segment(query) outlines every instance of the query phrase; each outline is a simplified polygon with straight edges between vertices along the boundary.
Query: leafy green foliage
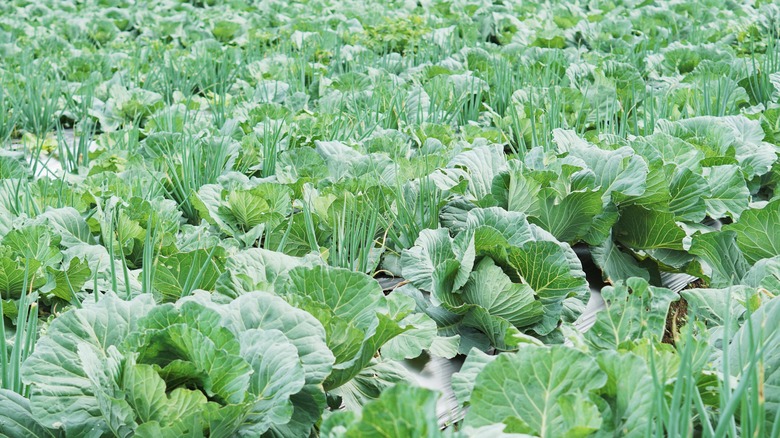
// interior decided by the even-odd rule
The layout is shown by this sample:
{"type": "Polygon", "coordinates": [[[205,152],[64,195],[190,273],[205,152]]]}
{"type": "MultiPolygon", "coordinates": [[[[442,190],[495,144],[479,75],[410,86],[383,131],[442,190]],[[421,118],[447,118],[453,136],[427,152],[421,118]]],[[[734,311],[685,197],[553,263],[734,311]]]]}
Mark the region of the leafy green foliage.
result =
{"type": "Polygon", "coordinates": [[[137,430],[142,434],[160,432],[165,434],[202,431],[217,426],[241,435],[257,435],[291,420],[294,409],[291,397],[303,390],[308,378],[312,385],[321,382],[331,364],[324,341],[324,333],[312,317],[272,296],[260,293],[245,296],[229,305],[217,305],[204,296],[156,307],[147,294],[126,303],[115,296],[108,296],[96,303],[69,312],[55,321],[23,369],[24,378],[31,386],[31,409],[37,421],[48,428],[63,428],[67,434],[99,429],[109,433],[124,435],[137,430]],[[319,339],[293,334],[290,339],[280,329],[294,332],[297,328],[296,318],[302,319],[319,333],[319,339]],[[246,315],[240,306],[261,302],[267,313],[263,320],[246,315]],[[78,400],[78,404],[60,403],[63,397],[78,400]],[[70,357],[65,363],[57,358],[70,357]]]}
{"type": "Polygon", "coordinates": [[[416,2],[263,1],[259,8],[243,0],[0,2],[0,375],[0,436],[228,437],[483,436],[778,436],[775,298],[780,294],[780,39],[778,6],[772,2],[568,1],[493,2],[432,0],[416,2]],[[462,359],[461,372],[435,380],[442,394],[415,386],[410,368],[462,359]]]}

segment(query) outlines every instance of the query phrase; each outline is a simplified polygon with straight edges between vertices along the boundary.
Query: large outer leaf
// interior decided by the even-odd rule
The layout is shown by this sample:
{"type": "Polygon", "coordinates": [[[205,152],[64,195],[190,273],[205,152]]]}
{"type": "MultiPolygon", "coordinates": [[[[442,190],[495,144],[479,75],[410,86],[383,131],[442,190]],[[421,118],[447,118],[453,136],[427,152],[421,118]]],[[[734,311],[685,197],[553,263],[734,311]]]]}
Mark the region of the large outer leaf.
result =
{"type": "MultiPolygon", "coordinates": [[[[710,189],[705,179],[700,175],[687,168],[677,168],[674,173],[669,188],[671,196],[669,203],[669,208],[679,219],[695,222],[699,222],[703,220],[707,213],[707,206],[704,198],[710,194],[710,189]]],[[[713,217],[723,217],[717,216],[713,215],[713,217]]]]}
{"type": "Polygon", "coordinates": [[[328,169],[331,176],[332,180],[336,181],[348,175],[352,167],[362,156],[359,152],[353,149],[341,142],[337,141],[321,141],[317,140],[315,143],[317,151],[327,163],[328,169]]]}
{"type": "Polygon", "coordinates": [[[55,431],[41,425],[32,414],[29,400],[18,394],[10,390],[4,389],[0,389],[0,437],[6,438],[25,438],[29,437],[44,438],[54,438],[62,435],[55,431]]]}
{"type": "Polygon", "coordinates": [[[125,398],[119,384],[123,358],[115,346],[109,346],[106,352],[101,351],[96,347],[87,343],[79,343],[78,352],[85,374],[88,378],[102,415],[102,420],[113,435],[120,437],[129,437],[137,426],[133,409],[125,398]]]}
{"type": "Polygon", "coordinates": [[[312,432],[313,425],[319,421],[326,406],[326,398],[322,388],[314,385],[306,385],[301,392],[294,394],[291,398],[294,408],[290,421],[284,424],[275,424],[262,436],[266,437],[289,438],[295,438],[305,436],[309,436],[312,432]]]}
{"type": "Polygon", "coordinates": [[[732,332],[736,330],[743,319],[749,297],[755,293],[755,289],[745,286],[733,286],[720,289],[700,288],[683,290],[679,292],[696,316],[705,322],[710,326],[723,328],[728,317],[731,325],[727,328],[732,332]]]}
{"type": "Polygon", "coordinates": [[[632,353],[606,350],[595,355],[599,366],[607,375],[607,384],[599,391],[609,402],[612,408],[611,423],[602,425],[602,431],[611,431],[616,436],[635,438],[645,437],[648,430],[650,430],[654,411],[654,395],[655,389],[649,369],[645,361],[640,357],[632,353]]]}
{"type": "Polygon", "coordinates": [[[466,228],[474,233],[474,246],[477,254],[495,254],[497,249],[509,246],[520,246],[529,241],[535,240],[531,227],[528,222],[525,214],[511,211],[506,211],[497,207],[489,208],[474,208],[467,213],[466,228]]]}
{"type": "Polygon", "coordinates": [[[648,169],[647,163],[631,149],[626,147],[611,151],[602,149],[584,142],[578,142],[573,145],[571,154],[583,160],[596,176],[596,187],[600,187],[606,200],[611,198],[616,201],[629,196],[640,196],[645,192],[648,169]]]}
{"type": "Polygon", "coordinates": [[[164,301],[174,301],[182,296],[186,285],[188,294],[194,289],[212,290],[222,270],[223,263],[219,258],[209,257],[210,250],[199,249],[193,251],[176,253],[169,256],[160,257],[159,261],[155,268],[153,282],[154,289],[162,295],[164,301]],[[199,282],[194,283],[195,278],[202,273],[199,282]]]}
{"type": "Polygon", "coordinates": [[[60,270],[56,270],[51,267],[45,268],[50,279],[47,283],[41,290],[41,292],[53,295],[64,300],[69,301],[73,298],[72,295],[81,291],[83,286],[91,276],[91,272],[85,260],[73,258],[68,262],[67,269],[64,265],[60,270]]]}
{"type": "Polygon", "coordinates": [[[534,331],[541,335],[549,334],[559,323],[563,306],[563,301],[568,297],[577,297],[588,293],[587,283],[582,271],[573,269],[565,252],[558,243],[547,241],[533,241],[520,248],[509,248],[504,268],[513,280],[528,284],[539,298],[544,311],[542,320],[533,327],[534,331]]]}
{"type": "Polygon", "coordinates": [[[364,274],[343,269],[323,266],[293,268],[289,273],[289,278],[277,285],[277,289],[289,297],[289,301],[313,314],[325,327],[328,345],[335,357],[335,363],[330,375],[324,384],[327,389],[339,387],[359,373],[371,360],[381,346],[405,331],[391,316],[381,288],[377,281],[364,274]]]}
{"type": "Polygon", "coordinates": [[[471,327],[477,329],[486,335],[490,342],[496,349],[504,351],[514,350],[519,342],[519,337],[521,334],[517,328],[504,318],[492,315],[484,308],[477,306],[470,306],[469,312],[464,317],[462,321],[462,326],[471,327]]]}
{"type": "MultiPolygon", "coordinates": [[[[285,186],[273,183],[260,183],[253,186],[247,181],[242,181],[241,185],[233,183],[234,187],[227,188],[216,184],[207,184],[200,187],[197,193],[192,194],[191,201],[201,217],[215,225],[223,232],[234,237],[254,229],[263,223],[271,229],[280,223],[292,211],[291,190],[285,186]]],[[[240,174],[239,180],[247,178],[240,174]]],[[[226,179],[225,184],[230,185],[226,179]]]]}
{"type": "Polygon", "coordinates": [[[452,375],[451,383],[453,391],[459,403],[463,405],[469,402],[474,387],[475,381],[486,365],[490,363],[498,357],[487,354],[476,348],[470,351],[459,372],[452,375]]]}
{"type": "Polygon", "coordinates": [[[46,284],[45,278],[41,276],[33,276],[40,266],[38,261],[30,259],[27,268],[27,279],[25,276],[25,265],[8,257],[0,257],[0,298],[10,299],[11,298],[15,299],[20,297],[25,285],[25,280],[28,282],[27,287],[29,287],[31,282],[34,290],[46,284]]]}
{"type": "Polygon", "coordinates": [[[500,207],[510,211],[520,212],[535,216],[539,213],[539,202],[538,195],[542,187],[541,183],[533,178],[525,174],[525,167],[521,161],[516,160],[512,160],[507,163],[507,169],[495,176],[492,183],[491,192],[500,207]]]}
{"type": "Polygon", "coordinates": [[[406,329],[399,326],[397,322],[382,314],[377,314],[377,322],[375,326],[370,328],[363,339],[356,337],[357,333],[350,335],[346,342],[358,347],[358,351],[345,361],[339,361],[340,357],[336,354],[337,362],[334,366],[332,373],[324,383],[325,389],[331,389],[339,387],[354,377],[364,368],[369,364],[376,353],[380,348],[390,340],[402,334],[406,329]]]}
{"type": "Polygon", "coordinates": [[[374,436],[434,438],[442,436],[438,424],[436,409],[437,393],[426,389],[400,384],[383,392],[379,399],[366,405],[363,410],[361,420],[351,425],[346,431],[345,438],[369,437],[374,436]]]}
{"type": "MultiPolygon", "coordinates": [[[[226,200],[226,207],[229,212],[225,219],[235,221],[241,229],[248,230],[262,223],[270,223],[269,228],[273,228],[291,212],[292,208],[291,197],[292,191],[288,187],[273,183],[262,183],[248,190],[234,190],[229,193],[226,200]]],[[[220,209],[220,213],[226,211],[220,209]]]]}
{"type": "Polygon", "coordinates": [[[3,237],[2,244],[8,247],[22,258],[36,261],[45,267],[54,266],[60,262],[63,258],[62,254],[58,248],[61,240],[60,236],[53,233],[49,227],[41,225],[28,225],[11,231],[3,237]]]}
{"type": "Polygon", "coordinates": [[[708,273],[710,280],[710,286],[718,288],[730,286],[738,284],[749,268],[745,259],[736,242],[736,233],[732,231],[723,231],[721,232],[713,232],[695,236],[690,249],[690,253],[701,257],[707,264],[712,271],[708,273]]]}
{"type": "Polygon", "coordinates": [[[397,361],[388,361],[380,359],[375,359],[351,380],[338,388],[330,390],[327,395],[340,397],[343,405],[347,410],[360,411],[368,403],[380,397],[382,392],[398,384],[414,381],[415,377],[405,365],[397,361]]]}
{"type": "Polygon", "coordinates": [[[551,189],[547,189],[542,192],[544,197],[541,201],[538,215],[529,220],[535,223],[554,235],[557,239],[567,242],[575,242],[585,237],[597,216],[603,211],[602,193],[597,190],[578,191],[569,194],[559,201],[556,195],[551,189]]]}
{"type": "Polygon", "coordinates": [[[478,200],[490,194],[493,181],[494,178],[506,163],[506,157],[503,151],[503,146],[497,145],[484,146],[475,148],[469,151],[463,152],[455,156],[446,167],[453,168],[465,168],[468,172],[469,184],[468,189],[473,198],[478,200]]]}
{"type": "Polygon", "coordinates": [[[432,438],[454,435],[439,430],[436,412],[437,393],[429,390],[404,384],[398,384],[384,391],[379,398],[366,404],[362,411],[362,415],[351,411],[338,411],[326,417],[323,422],[320,432],[322,437],[327,438],[409,437],[432,438]]]}
{"type": "Polygon", "coordinates": [[[704,154],[689,143],[658,130],[650,136],[640,137],[631,143],[631,147],[653,164],[673,164],[684,168],[693,169],[698,169],[700,161],[704,158],[704,154]]]}
{"type": "Polygon", "coordinates": [[[76,209],[71,207],[63,207],[65,208],[52,209],[48,210],[37,217],[39,219],[45,218],[54,230],[58,232],[62,239],[61,244],[67,247],[81,243],[92,244],[94,241],[91,231],[87,223],[76,209]]]}
{"type": "Polygon", "coordinates": [[[192,414],[194,410],[202,409],[207,401],[206,396],[199,392],[183,388],[176,388],[170,395],[166,394],[166,387],[165,383],[152,366],[141,364],[131,364],[125,369],[123,385],[127,393],[127,400],[133,407],[139,420],[144,423],[163,422],[174,428],[181,428],[185,426],[179,422],[192,414]]]}
{"type": "Polygon", "coordinates": [[[223,231],[228,232],[232,229],[232,225],[224,219],[219,210],[222,203],[224,189],[219,184],[205,184],[199,188],[197,193],[191,193],[190,200],[193,206],[197,209],[199,216],[208,222],[217,226],[223,231]]]}
{"type": "Polygon", "coordinates": [[[736,231],[737,235],[737,244],[744,254],[749,263],[754,263],[763,258],[769,258],[780,255],[780,199],[776,199],[759,209],[751,209],[744,212],[737,223],[727,225],[724,229],[736,231]]]}
{"type": "Polygon", "coordinates": [[[637,340],[646,337],[653,337],[658,339],[662,336],[670,303],[678,299],[677,294],[668,289],[650,286],[645,280],[638,278],[629,278],[625,283],[619,282],[613,286],[609,286],[602,289],[602,296],[605,302],[606,309],[598,314],[595,324],[585,335],[589,343],[597,349],[617,349],[622,343],[637,340]]]}
{"type": "Polygon", "coordinates": [[[367,330],[375,320],[377,311],[386,310],[382,289],[378,282],[366,275],[341,268],[334,268],[326,266],[316,266],[311,268],[301,267],[292,269],[289,273],[289,281],[286,285],[286,292],[308,297],[314,301],[326,305],[336,316],[352,322],[358,328],[367,330]]]}
{"type": "Polygon", "coordinates": [[[470,401],[471,406],[464,423],[469,426],[481,426],[497,423],[507,424],[511,428],[523,423],[532,433],[544,437],[562,437],[571,430],[587,424],[600,424],[600,418],[595,418],[596,422],[583,421],[577,416],[569,414],[565,408],[576,404],[593,416],[595,405],[589,399],[590,393],[604,386],[608,377],[598,366],[595,360],[583,352],[563,346],[542,347],[528,345],[516,353],[499,355],[497,359],[486,365],[477,378],[470,401]]]}
{"type": "Polygon", "coordinates": [[[105,352],[109,347],[121,344],[129,334],[136,329],[138,321],[155,306],[150,295],[142,295],[129,302],[121,300],[114,295],[107,295],[96,304],[85,303],[85,308],[71,310],[59,316],[47,330],[47,334],[38,341],[35,351],[25,362],[22,368],[23,379],[31,388],[31,409],[35,417],[43,426],[62,428],[68,435],[85,436],[96,431],[108,433],[108,426],[104,420],[99,403],[78,351],[79,344],[86,344],[105,352]]]}
{"type": "Polygon", "coordinates": [[[743,115],[719,117],[707,116],[694,117],[672,122],[665,120],[660,121],[656,127],[656,131],[663,132],[689,141],[709,157],[728,157],[738,161],[743,172],[749,179],[767,173],[777,158],[774,146],[763,141],[764,133],[758,120],[751,120],[743,115]]]}
{"type": "Polygon", "coordinates": [[[750,199],[750,193],[741,172],[739,167],[734,165],[722,165],[709,168],[706,177],[711,193],[704,199],[707,209],[707,214],[714,218],[722,218],[728,216],[738,220],[743,211],[747,209],[750,199]]]}
{"type": "Polygon", "coordinates": [[[435,321],[424,313],[416,311],[416,302],[412,297],[394,292],[387,296],[387,301],[391,316],[402,327],[411,328],[390,340],[382,347],[381,352],[383,358],[393,360],[413,359],[419,356],[424,349],[430,349],[432,343],[437,336],[438,329],[435,321]]]}
{"type": "Polygon", "coordinates": [[[270,428],[273,424],[284,424],[290,421],[293,414],[293,404],[289,397],[300,392],[305,384],[305,374],[295,346],[290,343],[283,333],[277,330],[250,329],[241,333],[241,356],[248,361],[253,371],[249,384],[249,400],[251,408],[238,432],[239,436],[256,437],[270,428]]]}
{"type": "Polygon", "coordinates": [[[438,336],[432,343],[430,352],[439,357],[451,357],[458,353],[466,354],[474,347],[485,349],[489,348],[489,342],[485,335],[479,331],[463,324],[463,316],[450,311],[440,305],[433,305],[430,299],[412,285],[408,284],[396,289],[393,293],[401,293],[411,297],[415,300],[418,311],[422,311],[434,321],[438,327],[438,336]]]}
{"type": "Polygon", "coordinates": [[[636,249],[669,249],[682,250],[682,240],[686,236],[684,231],[675,223],[673,214],[654,210],[650,210],[637,206],[630,206],[621,211],[620,218],[614,229],[614,237],[623,244],[636,249]]]}
{"type": "Polygon", "coordinates": [[[642,195],[629,197],[626,203],[644,207],[648,209],[652,209],[665,208],[672,197],[669,186],[669,181],[664,170],[664,166],[660,163],[655,163],[650,166],[646,181],[646,190],[642,195]]]}
{"type": "Polygon", "coordinates": [[[763,393],[765,398],[766,414],[766,430],[771,430],[780,410],[780,336],[777,331],[780,327],[780,299],[775,298],[758,309],[750,318],[751,324],[745,323],[734,335],[730,346],[729,363],[732,375],[744,378],[750,378],[741,375],[743,370],[747,367],[751,356],[755,356],[755,349],[764,347],[761,363],[756,365],[763,368],[763,393]]]}
{"type": "Polygon", "coordinates": [[[639,266],[638,262],[630,255],[622,251],[612,239],[608,238],[601,245],[591,248],[591,255],[594,261],[603,272],[604,279],[613,285],[618,281],[625,280],[631,277],[639,277],[649,281],[650,276],[647,270],[639,266]]]}
{"type": "Polygon", "coordinates": [[[292,306],[279,297],[263,292],[249,292],[232,301],[226,306],[221,306],[211,302],[209,294],[201,292],[190,298],[219,311],[222,316],[222,324],[238,335],[246,331],[259,328],[273,332],[279,331],[297,350],[297,359],[303,368],[305,385],[303,389],[290,397],[293,407],[292,416],[287,423],[273,424],[268,432],[271,436],[282,437],[295,437],[307,434],[320,415],[325,403],[322,383],[331,372],[334,358],[325,341],[326,333],[321,323],[310,314],[292,306]]]}
{"type": "Polygon", "coordinates": [[[771,291],[780,291],[780,255],[769,259],[763,259],[757,262],[745,275],[742,280],[744,284],[754,287],[762,287],[771,291]]]}
{"type": "MultiPolygon", "coordinates": [[[[306,375],[307,384],[321,384],[330,372],[334,359],[325,341],[325,331],[321,323],[310,314],[292,306],[279,297],[263,292],[250,292],[232,301],[226,306],[215,306],[222,315],[222,324],[232,331],[237,335],[249,329],[278,330],[296,347],[306,375]]],[[[208,298],[207,294],[200,293],[194,298],[201,302],[208,298]]]]}

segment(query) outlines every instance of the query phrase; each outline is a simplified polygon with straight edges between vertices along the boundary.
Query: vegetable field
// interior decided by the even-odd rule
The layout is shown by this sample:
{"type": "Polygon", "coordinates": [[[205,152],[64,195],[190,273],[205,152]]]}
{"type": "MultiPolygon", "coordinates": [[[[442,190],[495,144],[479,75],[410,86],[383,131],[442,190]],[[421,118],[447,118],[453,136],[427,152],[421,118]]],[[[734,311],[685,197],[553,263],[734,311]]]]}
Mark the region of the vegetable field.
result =
{"type": "Polygon", "coordinates": [[[780,116],[780,2],[764,0],[261,0],[0,0],[0,397],[0,438],[417,437],[780,437],[780,116]]]}

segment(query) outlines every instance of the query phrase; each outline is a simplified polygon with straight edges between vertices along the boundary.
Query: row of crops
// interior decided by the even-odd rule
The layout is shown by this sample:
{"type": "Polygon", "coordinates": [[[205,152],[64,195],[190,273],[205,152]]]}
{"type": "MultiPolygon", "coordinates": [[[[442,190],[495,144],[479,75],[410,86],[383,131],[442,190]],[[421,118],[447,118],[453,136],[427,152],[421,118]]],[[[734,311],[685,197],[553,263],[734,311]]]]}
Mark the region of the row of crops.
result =
{"type": "Polygon", "coordinates": [[[588,437],[780,437],[780,100],[780,3],[771,1],[675,0],[428,0],[410,1],[262,0],[7,0],[0,7],[0,437],[588,437]],[[420,382],[414,367],[426,362],[456,367],[436,388],[420,382]],[[687,284],[671,288],[670,278],[687,284]]]}

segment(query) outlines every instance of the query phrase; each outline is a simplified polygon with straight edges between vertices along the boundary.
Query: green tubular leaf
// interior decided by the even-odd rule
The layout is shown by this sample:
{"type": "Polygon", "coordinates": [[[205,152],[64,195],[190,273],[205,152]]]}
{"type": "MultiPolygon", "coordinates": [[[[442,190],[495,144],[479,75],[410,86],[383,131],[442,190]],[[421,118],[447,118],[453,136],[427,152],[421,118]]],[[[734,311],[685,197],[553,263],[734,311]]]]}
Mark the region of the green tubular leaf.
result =
{"type": "MultiPolygon", "coordinates": [[[[763,367],[762,376],[766,410],[764,430],[771,430],[780,410],[780,337],[777,332],[780,325],[780,300],[775,298],[765,304],[750,315],[750,324],[744,323],[734,335],[729,346],[729,369],[738,382],[748,381],[756,382],[750,374],[762,371],[745,372],[751,362],[759,366],[763,367]],[[763,355],[757,355],[758,349],[763,349],[763,355]]],[[[745,400],[743,397],[734,400],[745,400]]]]}

